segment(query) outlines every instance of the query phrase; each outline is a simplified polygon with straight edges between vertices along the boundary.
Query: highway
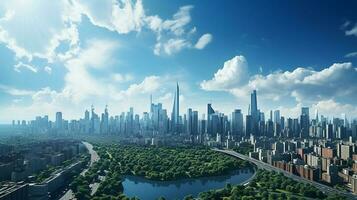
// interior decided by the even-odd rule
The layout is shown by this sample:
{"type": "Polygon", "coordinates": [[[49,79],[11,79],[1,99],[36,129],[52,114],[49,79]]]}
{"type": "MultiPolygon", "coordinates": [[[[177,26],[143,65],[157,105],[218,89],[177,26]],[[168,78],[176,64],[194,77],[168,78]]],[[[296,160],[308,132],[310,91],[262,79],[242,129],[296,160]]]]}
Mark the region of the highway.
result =
{"type": "MultiPolygon", "coordinates": [[[[90,155],[91,156],[90,160],[89,167],[83,170],[80,174],[83,175],[87,172],[92,165],[99,160],[99,157],[97,153],[93,148],[92,144],[91,144],[87,142],[82,142],[85,146],[87,148],[88,152],[90,155]]],[[[65,193],[60,199],[61,200],[72,200],[76,199],[74,196],[73,191],[70,189],[68,189],[65,193]]],[[[93,194],[97,190],[99,183],[97,185],[93,185],[91,186],[92,192],[93,194]]]]}
{"type": "Polygon", "coordinates": [[[315,186],[315,187],[328,194],[332,193],[336,193],[344,196],[348,198],[349,199],[357,199],[357,196],[351,193],[341,191],[323,184],[300,177],[286,171],[279,168],[277,168],[267,163],[254,159],[242,154],[240,154],[234,151],[228,150],[223,150],[215,148],[214,151],[217,151],[223,153],[242,159],[242,160],[246,160],[250,162],[255,164],[258,168],[267,170],[272,171],[281,172],[286,176],[298,181],[311,184],[315,186]]]}

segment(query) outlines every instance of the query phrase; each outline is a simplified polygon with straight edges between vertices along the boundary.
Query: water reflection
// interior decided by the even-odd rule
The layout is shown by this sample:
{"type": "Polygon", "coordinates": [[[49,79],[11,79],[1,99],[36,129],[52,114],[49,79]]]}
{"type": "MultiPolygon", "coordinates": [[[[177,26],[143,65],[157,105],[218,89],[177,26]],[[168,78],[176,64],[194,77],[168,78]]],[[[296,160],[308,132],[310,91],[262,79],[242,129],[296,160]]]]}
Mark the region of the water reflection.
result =
{"type": "Polygon", "coordinates": [[[254,173],[254,169],[250,169],[246,169],[238,170],[234,171],[228,175],[218,176],[205,177],[193,179],[185,179],[173,181],[158,181],[148,180],[144,178],[135,176],[126,176],[123,182],[124,190],[124,194],[130,197],[136,196],[143,200],[150,200],[155,199],[161,196],[165,197],[167,199],[182,199],[186,196],[190,194],[197,196],[200,192],[207,191],[211,189],[217,189],[222,188],[228,183],[235,184],[239,184],[244,182],[251,178],[254,173]]]}

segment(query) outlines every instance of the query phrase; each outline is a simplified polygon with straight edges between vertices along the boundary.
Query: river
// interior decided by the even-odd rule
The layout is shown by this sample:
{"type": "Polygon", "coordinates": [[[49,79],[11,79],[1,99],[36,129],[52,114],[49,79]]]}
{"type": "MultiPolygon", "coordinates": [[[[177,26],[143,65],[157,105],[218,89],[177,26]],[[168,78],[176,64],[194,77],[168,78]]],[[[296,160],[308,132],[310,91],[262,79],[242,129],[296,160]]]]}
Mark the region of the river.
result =
{"type": "MultiPolygon", "coordinates": [[[[188,179],[179,180],[173,181],[155,181],[146,179],[141,177],[133,176],[125,176],[123,182],[124,194],[129,197],[137,197],[141,200],[151,200],[156,199],[161,196],[168,200],[175,199],[182,199],[186,196],[191,194],[196,197],[197,197],[199,193],[213,189],[219,189],[225,187],[226,183],[237,184],[243,184],[250,181],[254,176],[255,173],[253,169],[246,169],[238,170],[234,171],[228,175],[207,177],[188,179]]],[[[95,162],[99,161],[99,157],[96,151],[93,150],[93,146],[89,143],[83,142],[87,148],[91,156],[90,166],[95,162]]],[[[69,190],[59,199],[66,200],[75,199],[73,194],[71,190],[69,190]]],[[[92,190],[92,194],[94,194],[100,183],[90,184],[92,190]]],[[[82,175],[86,173],[88,169],[86,169],[81,172],[82,175]]]]}
{"type": "Polygon", "coordinates": [[[196,197],[197,197],[199,193],[213,189],[219,189],[225,187],[226,183],[237,184],[243,184],[250,180],[253,176],[255,172],[251,169],[241,169],[233,172],[229,175],[210,177],[197,178],[193,179],[188,179],[173,181],[154,181],[139,177],[135,176],[126,176],[123,182],[124,194],[129,197],[137,197],[141,200],[151,200],[156,199],[161,196],[168,200],[173,199],[182,199],[186,196],[191,194],[196,197]]]}

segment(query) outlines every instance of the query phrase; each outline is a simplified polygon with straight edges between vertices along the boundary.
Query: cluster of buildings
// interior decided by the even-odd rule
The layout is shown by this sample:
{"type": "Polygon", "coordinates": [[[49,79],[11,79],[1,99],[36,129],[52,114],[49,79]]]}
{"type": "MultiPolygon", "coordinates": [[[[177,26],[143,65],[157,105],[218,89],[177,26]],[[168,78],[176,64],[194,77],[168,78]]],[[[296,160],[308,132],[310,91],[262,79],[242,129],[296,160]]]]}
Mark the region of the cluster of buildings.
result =
{"type": "MultiPolygon", "coordinates": [[[[249,157],[266,163],[306,179],[323,183],[332,186],[338,185],[357,194],[357,146],[354,142],[344,141],[333,141],[325,139],[318,139],[314,138],[306,139],[294,139],[282,138],[278,139],[265,137],[257,137],[251,136],[250,138],[237,142],[232,146],[238,147],[249,142],[253,147],[251,152],[248,153],[249,157]]],[[[230,140],[228,140],[220,144],[228,146],[230,140]]]]}
{"type": "Polygon", "coordinates": [[[92,105],[90,113],[87,109],[83,118],[76,120],[65,120],[61,112],[57,112],[55,121],[50,121],[47,115],[43,117],[39,116],[34,120],[28,121],[23,120],[13,121],[13,127],[21,128],[25,131],[31,133],[50,133],[73,134],[112,135],[126,136],[141,135],[145,136],[166,135],[184,135],[189,136],[192,141],[199,142],[203,142],[206,137],[215,137],[218,133],[222,138],[231,137],[236,140],[243,137],[256,136],[294,138],[318,138],[348,140],[350,139],[355,141],[357,137],[357,120],[349,121],[345,117],[329,119],[321,115],[316,111],[314,117],[310,117],[310,112],[308,107],[302,107],[300,116],[296,118],[285,117],[281,115],[279,110],[270,111],[268,118],[265,113],[258,109],[257,94],[255,90],[251,93],[251,101],[247,115],[244,116],[241,109],[236,109],[229,115],[219,112],[212,107],[212,104],[207,104],[207,114],[202,114],[200,118],[198,111],[188,108],[186,113],[180,116],[179,95],[179,85],[177,85],[175,92],[172,111],[170,118],[167,110],[163,108],[161,103],[154,104],[151,99],[149,111],[144,113],[140,116],[134,113],[134,108],[131,107],[128,112],[113,116],[109,115],[107,106],[101,115],[97,114],[92,105]]]}
{"type": "Polygon", "coordinates": [[[54,122],[48,120],[48,116],[38,117],[30,122],[22,121],[13,121],[13,127],[22,127],[26,132],[35,133],[85,134],[92,135],[110,135],[122,136],[143,143],[159,144],[161,139],[164,143],[180,139],[186,142],[202,144],[210,146],[225,146],[229,148],[239,145],[240,142],[248,140],[253,143],[255,147],[251,156],[277,167],[311,180],[324,182],[331,185],[342,184],[351,186],[354,192],[356,176],[356,147],[354,143],[357,138],[357,120],[348,120],[344,114],[340,117],[329,119],[323,115],[319,115],[317,110],[311,117],[309,107],[302,107],[300,115],[296,118],[282,116],[279,110],[272,110],[267,114],[258,109],[257,91],[252,91],[248,112],[245,116],[241,109],[234,109],[231,114],[227,115],[214,109],[211,103],[207,104],[207,112],[199,117],[199,111],[187,108],[187,113],[180,114],[179,98],[181,94],[177,83],[170,118],[167,110],[163,108],[162,103],[153,103],[151,98],[149,111],[144,113],[140,116],[134,113],[134,109],[130,108],[128,112],[110,117],[107,106],[101,115],[96,114],[93,105],[90,112],[86,110],[82,119],[69,121],[64,119],[61,112],[56,112],[56,118],[54,122]]]}
{"type": "Polygon", "coordinates": [[[85,163],[78,158],[82,153],[86,152],[86,148],[81,142],[65,140],[50,140],[38,142],[30,143],[20,145],[12,145],[0,144],[0,180],[1,184],[0,195],[0,199],[48,199],[50,194],[55,192],[66,184],[69,178],[73,175],[72,173],[81,169],[85,163]],[[39,179],[39,174],[44,171],[49,169],[51,167],[57,169],[48,173],[49,174],[41,179],[39,179]],[[65,161],[72,161],[65,164],[65,161]]]}

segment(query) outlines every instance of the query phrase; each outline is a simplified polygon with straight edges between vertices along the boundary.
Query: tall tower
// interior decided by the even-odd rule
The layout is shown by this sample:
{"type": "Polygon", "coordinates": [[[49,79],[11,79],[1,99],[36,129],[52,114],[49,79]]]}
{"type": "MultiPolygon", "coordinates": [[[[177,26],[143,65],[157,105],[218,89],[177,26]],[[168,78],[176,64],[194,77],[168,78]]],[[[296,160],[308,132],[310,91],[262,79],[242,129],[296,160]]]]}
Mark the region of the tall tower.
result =
{"type": "Polygon", "coordinates": [[[260,111],[258,110],[257,101],[257,95],[256,90],[253,90],[253,92],[251,94],[250,114],[251,115],[252,133],[254,135],[259,135],[259,126],[258,126],[260,111]]]}
{"type": "Polygon", "coordinates": [[[108,107],[106,104],[104,112],[102,115],[101,128],[101,133],[104,134],[108,134],[109,118],[108,107]]]}
{"type": "Polygon", "coordinates": [[[254,91],[251,94],[251,113],[253,120],[258,120],[258,113],[259,115],[258,111],[257,102],[257,97],[256,90],[252,90],[254,91]]]}
{"type": "Polygon", "coordinates": [[[63,125],[62,112],[56,112],[56,127],[58,130],[62,130],[63,125]]]}
{"type": "Polygon", "coordinates": [[[300,120],[301,130],[301,138],[307,138],[309,135],[310,117],[309,119],[309,108],[307,107],[302,107],[301,110],[300,120]]]}
{"type": "Polygon", "coordinates": [[[172,116],[171,118],[172,122],[172,128],[174,132],[179,132],[179,123],[180,125],[179,116],[179,86],[177,82],[177,84],[176,91],[175,91],[173,107],[172,116]]]}
{"type": "Polygon", "coordinates": [[[213,133],[212,128],[213,128],[212,125],[212,116],[215,112],[211,105],[211,103],[210,103],[208,104],[207,105],[207,124],[206,131],[208,134],[216,134],[214,133],[213,133]]]}

